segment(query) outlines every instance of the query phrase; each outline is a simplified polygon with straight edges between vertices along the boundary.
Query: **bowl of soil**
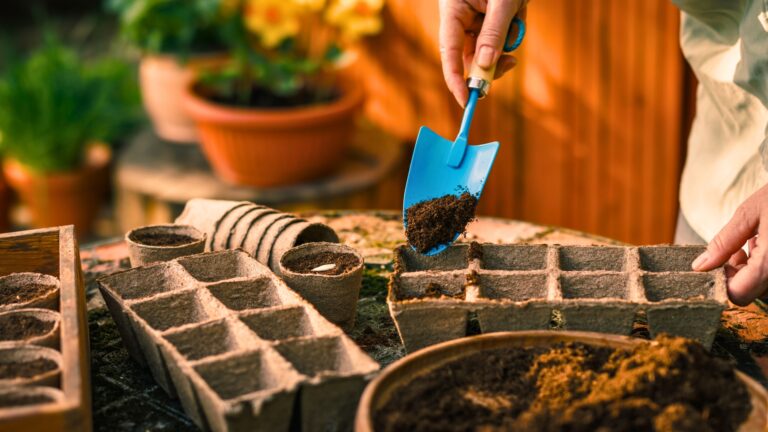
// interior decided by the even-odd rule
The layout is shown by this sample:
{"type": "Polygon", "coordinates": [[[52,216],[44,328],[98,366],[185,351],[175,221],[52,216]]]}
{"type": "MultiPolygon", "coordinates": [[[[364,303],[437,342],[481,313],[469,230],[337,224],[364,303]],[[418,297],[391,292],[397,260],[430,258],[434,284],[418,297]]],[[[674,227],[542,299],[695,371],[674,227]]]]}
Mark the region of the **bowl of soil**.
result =
{"type": "Polygon", "coordinates": [[[64,400],[64,395],[60,390],[48,387],[42,387],[30,386],[28,387],[13,387],[0,389],[0,410],[24,408],[33,407],[33,409],[39,409],[38,405],[60,402],[64,400]]]}
{"type": "Polygon", "coordinates": [[[137,228],[127,233],[125,238],[129,248],[131,267],[137,267],[156,262],[167,261],[180,257],[204,252],[206,235],[191,225],[160,224],[137,228]]]}
{"type": "Polygon", "coordinates": [[[0,313],[0,347],[7,345],[16,345],[20,343],[29,344],[54,348],[59,348],[60,320],[60,313],[45,309],[33,308],[35,309],[23,309],[4,312],[0,313]]]}
{"type": "Polygon", "coordinates": [[[20,347],[10,347],[0,348],[0,388],[10,386],[27,386],[36,385],[58,387],[60,383],[61,367],[61,354],[57,351],[49,348],[33,346],[24,346],[20,347]]]}
{"type": "Polygon", "coordinates": [[[329,320],[347,329],[354,326],[357,302],[362,281],[364,262],[362,257],[355,249],[342,244],[322,242],[314,242],[300,245],[288,250],[279,261],[281,276],[290,287],[315,306],[319,312],[329,320]]]}
{"type": "Polygon", "coordinates": [[[58,279],[52,276],[38,273],[20,272],[0,277],[0,312],[25,308],[41,308],[55,310],[59,310],[59,295],[60,283],[58,279]]]}
{"type": "Polygon", "coordinates": [[[734,369],[729,362],[711,355],[696,341],[662,335],[653,341],[587,332],[521,331],[494,333],[450,341],[418,351],[389,366],[365,389],[356,417],[355,431],[441,430],[522,430],[555,431],[568,430],[655,431],[764,431],[768,425],[768,393],[760,384],[734,369]]]}

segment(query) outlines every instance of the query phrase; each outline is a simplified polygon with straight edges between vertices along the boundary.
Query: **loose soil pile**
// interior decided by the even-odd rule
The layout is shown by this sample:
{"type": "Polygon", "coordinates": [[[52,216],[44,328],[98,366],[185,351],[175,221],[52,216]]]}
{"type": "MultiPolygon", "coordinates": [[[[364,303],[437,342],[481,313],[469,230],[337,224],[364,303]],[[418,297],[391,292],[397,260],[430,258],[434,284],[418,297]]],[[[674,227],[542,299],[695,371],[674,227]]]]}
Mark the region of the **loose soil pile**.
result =
{"type": "Polygon", "coordinates": [[[4,305],[20,303],[24,303],[35,298],[40,297],[57,288],[53,285],[37,284],[9,285],[0,285],[0,304],[4,305]]]}
{"type": "Polygon", "coordinates": [[[736,377],[730,364],[709,354],[697,342],[661,335],[657,344],[643,344],[631,350],[615,350],[572,343],[556,345],[550,348],[518,348],[483,352],[452,362],[413,381],[374,415],[375,431],[471,431],[475,430],[566,431],[736,431],[752,410],[748,391],[736,377]]]}
{"type": "Polygon", "coordinates": [[[52,360],[44,358],[39,358],[30,361],[20,362],[14,362],[0,363],[0,379],[28,378],[33,377],[57,368],[57,364],[52,360]]]}
{"type": "Polygon", "coordinates": [[[41,320],[33,316],[16,314],[18,315],[8,315],[0,319],[0,341],[15,341],[28,339],[34,337],[41,336],[51,331],[55,323],[52,321],[47,321],[41,320]]]}
{"type": "Polygon", "coordinates": [[[406,211],[407,224],[406,235],[408,241],[417,251],[424,253],[441,244],[450,243],[456,234],[464,232],[467,224],[474,218],[477,202],[477,198],[466,191],[459,196],[448,195],[435,199],[418,203],[410,207],[406,211]]]}
{"type": "Polygon", "coordinates": [[[192,243],[196,241],[196,239],[190,236],[184,234],[166,233],[154,233],[149,232],[145,233],[135,233],[131,234],[130,239],[139,244],[150,246],[180,246],[192,243]]]}
{"type": "Polygon", "coordinates": [[[339,275],[344,274],[356,268],[360,263],[358,257],[353,254],[346,253],[322,252],[310,256],[299,258],[285,262],[285,266],[290,270],[297,273],[328,275],[339,275]],[[329,264],[335,264],[335,267],[324,271],[312,271],[312,269],[329,264]]]}

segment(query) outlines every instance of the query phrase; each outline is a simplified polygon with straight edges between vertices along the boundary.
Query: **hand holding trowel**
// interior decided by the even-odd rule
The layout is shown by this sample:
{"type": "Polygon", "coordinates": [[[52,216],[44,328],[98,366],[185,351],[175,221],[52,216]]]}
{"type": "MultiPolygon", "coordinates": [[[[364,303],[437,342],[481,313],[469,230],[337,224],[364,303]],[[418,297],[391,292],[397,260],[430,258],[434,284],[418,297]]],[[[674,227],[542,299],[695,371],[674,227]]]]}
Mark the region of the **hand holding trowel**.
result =
{"type": "MultiPolygon", "coordinates": [[[[434,255],[443,251],[460,235],[468,221],[462,221],[462,215],[469,212],[470,219],[474,213],[474,207],[481,194],[499,148],[499,142],[468,146],[468,135],[477,101],[487,95],[494,76],[496,65],[486,69],[481,69],[473,58],[467,81],[469,96],[458,135],[454,141],[447,140],[423,125],[420,129],[413,153],[404,195],[403,210],[403,220],[409,242],[414,249],[426,255],[434,255]],[[413,219],[423,226],[409,226],[409,209],[413,219]],[[434,223],[435,216],[442,221],[450,221],[455,223],[434,223]],[[450,216],[434,214],[440,211],[454,213],[450,216]]],[[[514,17],[503,48],[504,52],[511,52],[521,44],[525,33],[525,24],[520,18],[514,17]]]]}

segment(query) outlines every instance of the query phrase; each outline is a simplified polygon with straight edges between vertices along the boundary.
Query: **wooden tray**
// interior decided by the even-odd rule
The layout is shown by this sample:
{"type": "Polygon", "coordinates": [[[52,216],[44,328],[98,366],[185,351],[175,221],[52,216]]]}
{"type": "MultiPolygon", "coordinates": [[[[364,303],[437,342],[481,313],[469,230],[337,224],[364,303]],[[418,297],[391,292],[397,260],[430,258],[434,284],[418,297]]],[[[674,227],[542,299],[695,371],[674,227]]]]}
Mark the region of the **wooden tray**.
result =
{"type": "MultiPolygon", "coordinates": [[[[0,235],[0,276],[21,272],[32,272],[50,275],[60,279],[59,301],[61,369],[59,390],[43,387],[34,390],[43,393],[54,394],[58,401],[49,403],[0,409],[0,431],[88,431],[92,430],[89,374],[88,341],[84,287],[80,263],[79,250],[73,226],[66,226],[4,234],[0,235]]],[[[7,391],[10,387],[0,387],[0,392],[7,391]]]]}
{"type": "MultiPolygon", "coordinates": [[[[416,378],[450,362],[482,351],[515,347],[547,346],[562,342],[579,342],[595,346],[627,349],[649,341],[630,337],[589,332],[533,330],[529,331],[499,332],[448,341],[423,349],[390,365],[366,387],[359,405],[355,421],[355,432],[373,432],[373,414],[388,402],[389,398],[396,397],[398,390],[416,378]]],[[[759,432],[768,430],[768,391],[757,382],[743,373],[736,371],[736,377],[746,385],[753,407],[750,416],[739,428],[739,432],[759,432]]]]}

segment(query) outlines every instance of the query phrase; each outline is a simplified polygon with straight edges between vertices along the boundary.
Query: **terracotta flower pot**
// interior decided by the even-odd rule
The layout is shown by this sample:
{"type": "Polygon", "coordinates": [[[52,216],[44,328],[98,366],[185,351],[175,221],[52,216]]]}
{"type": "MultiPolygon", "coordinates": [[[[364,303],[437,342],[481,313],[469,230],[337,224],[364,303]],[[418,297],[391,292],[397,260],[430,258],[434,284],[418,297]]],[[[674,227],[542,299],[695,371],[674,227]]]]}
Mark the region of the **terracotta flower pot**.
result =
{"type": "Polygon", "coordinates": [[[13,159],[6,159],[3,164],[3,170],[9,184],[18,194],[21,200],[30,210],[33,225],[39,228],[74,224],[80,237],[89,232],[98,213],[109,183],[108,168],[112,154],[108,146],[100,144],[89,147],[84,166],[76,170],[68,172],[36,173],[13,159]]]}
{"type": "Polygon", "coordinates": [[[143,103],[157,135],[161,138],[171,142],[183,144],[193,144],[197,142],[197,133],[194,123],[185,110],[182,102],[185,87],[192,82],[196,70],[221,61],[222,55],[206,55],[194,56],[183,64],[178,57],[170,55],[145,55],[140,62],[140,87],[143,103]]]}
{"type": "Polygon", "coordinates": [[[185,106],[197,125],[202,149],[218,176],[230,183],[261,187],[291,184],[314,179],[332,172],[342,160],[355,126],[355,117],[361,109],[363,98],[362,90],[355,85],[344,90],[339,98],[327,104],[285,109],[250,109],[226,106],[210,102],[197,95],[190,84],[185,91],[185,106]]]}

